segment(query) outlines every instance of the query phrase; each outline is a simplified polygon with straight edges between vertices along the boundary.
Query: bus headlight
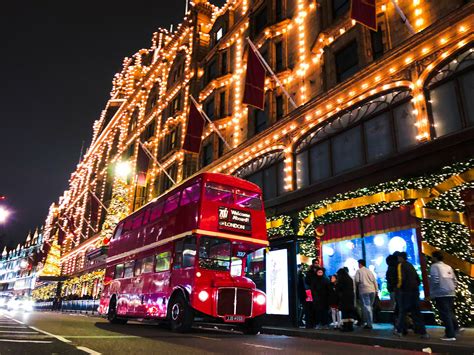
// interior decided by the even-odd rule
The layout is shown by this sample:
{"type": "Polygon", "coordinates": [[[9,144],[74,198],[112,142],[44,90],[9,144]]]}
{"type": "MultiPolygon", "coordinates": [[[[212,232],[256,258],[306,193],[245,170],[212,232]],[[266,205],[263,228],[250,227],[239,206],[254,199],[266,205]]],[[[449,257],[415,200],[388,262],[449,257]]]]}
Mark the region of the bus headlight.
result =
{"type": "Polygon", "coordinates": [[[205,302],[209,297],[209,293],[207,291],[203,290],[204,291],[199,292],[198,297],[201,302],[205,302]]]}
{"type": "Polygon", "coordinates": [[[264,305],[266,302],[266,297],[262,294],[258,294],[254,299],[257,304],[260,305],[264,305]]]}

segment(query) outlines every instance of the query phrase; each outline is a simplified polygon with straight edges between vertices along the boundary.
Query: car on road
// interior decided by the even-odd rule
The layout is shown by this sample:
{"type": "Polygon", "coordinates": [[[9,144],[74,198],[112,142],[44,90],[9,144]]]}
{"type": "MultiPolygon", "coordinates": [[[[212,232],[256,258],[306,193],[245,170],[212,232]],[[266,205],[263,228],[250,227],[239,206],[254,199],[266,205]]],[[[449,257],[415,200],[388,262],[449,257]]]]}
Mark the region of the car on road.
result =
{"type": "Polygon", "coordinates": [[[32,299],[25,297],[11,297],[6,304],[6,308],[10,311],[12,311],[31,312],[33,310],[34,302],[32,299]]]}

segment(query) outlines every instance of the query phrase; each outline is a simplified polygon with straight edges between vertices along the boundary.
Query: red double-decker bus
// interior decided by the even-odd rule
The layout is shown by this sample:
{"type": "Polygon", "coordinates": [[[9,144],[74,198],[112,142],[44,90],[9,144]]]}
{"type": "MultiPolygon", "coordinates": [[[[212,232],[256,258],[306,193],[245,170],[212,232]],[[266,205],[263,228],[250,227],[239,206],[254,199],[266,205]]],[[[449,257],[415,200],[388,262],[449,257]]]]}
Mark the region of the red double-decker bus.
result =
{"type": "Polygon", "coordinates": [[[237,323],[245,333],[255,334],[260,330],[261,321],[266,309],[266,298],[264,293],[255,287],[255,283],[245,276],[246,258],[248,254],[268,245],[266,230],[266,222],[261,191],[257,185],[241,179],[223,174],[203,173],[189,179],[122,220],[117,226],[109,246],[103,290],[98,311],[113,323],[123,323],[132,318],[168,320],[173,330],[182,332],[190,329],[195,318],[208,318],[228,323],[237,323]]]}

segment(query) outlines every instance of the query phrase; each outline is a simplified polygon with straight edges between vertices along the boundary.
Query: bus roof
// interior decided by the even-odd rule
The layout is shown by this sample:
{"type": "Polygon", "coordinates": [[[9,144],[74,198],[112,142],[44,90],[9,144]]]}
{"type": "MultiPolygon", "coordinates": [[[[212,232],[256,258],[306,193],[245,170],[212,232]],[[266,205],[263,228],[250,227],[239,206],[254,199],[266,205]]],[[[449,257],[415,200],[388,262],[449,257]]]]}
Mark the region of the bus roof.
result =
{"type": "Polygon", "coordinates": [[[182,181],[178,184],[174,186],[163,194],[155,198],[144,205],[121,220],[122,221],[126,219],[132,218],[150,205],[160,199],[164,199],[183,186],[187,185],[187,186],[191,185],[197,180],[201,179],[205,182],[213,182],[231,186],[253,192],[257,193],[261,193],[261,188],[257,185],[244,179],[240,178],[230,175],[218,173],[203,172],[192,176],[182,181]]]}

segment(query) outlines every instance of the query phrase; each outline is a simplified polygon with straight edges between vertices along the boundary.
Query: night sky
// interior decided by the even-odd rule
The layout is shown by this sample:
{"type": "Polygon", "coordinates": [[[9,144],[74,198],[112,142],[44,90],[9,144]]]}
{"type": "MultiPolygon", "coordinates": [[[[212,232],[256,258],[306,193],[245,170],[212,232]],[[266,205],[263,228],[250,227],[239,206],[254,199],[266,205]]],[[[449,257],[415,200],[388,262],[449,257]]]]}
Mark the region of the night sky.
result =
{"type": "MultiPolygon", "coordinates": [[[[9,1],[2,5],[0,16],[0,54],[0,195],[5,195],[7,200],[1,203],[13,212],[6,225],[0,226],[0,253],[5,244],[11,247],[24,240],[29,230],[42,225],[47,215],[50,204],[56,201],[68,186],[68,180],[78,161],[83,140],[86,148],[90,145],[93,122],[98,118],[109,97],[113,75],[120,70],[123,58],[151,45],[152,33],[160,27],[169,28],[170,24],[178,25],[184,15],[185,0],[143,0],[125,1],[119,0],[47,1],[28,0],[24,1],[9,1]]],[[[225,1],[214,0],[213,4],[220,5],[225,1]]]]}

